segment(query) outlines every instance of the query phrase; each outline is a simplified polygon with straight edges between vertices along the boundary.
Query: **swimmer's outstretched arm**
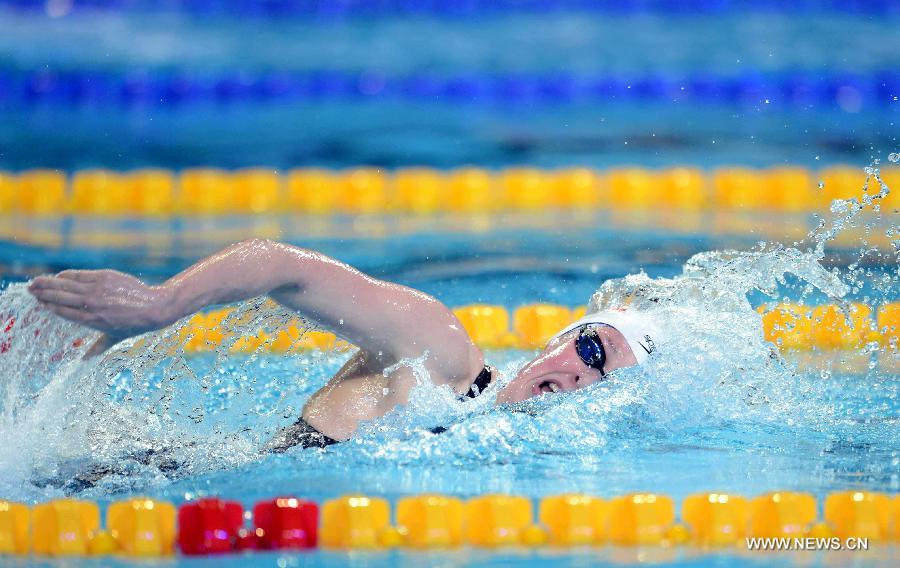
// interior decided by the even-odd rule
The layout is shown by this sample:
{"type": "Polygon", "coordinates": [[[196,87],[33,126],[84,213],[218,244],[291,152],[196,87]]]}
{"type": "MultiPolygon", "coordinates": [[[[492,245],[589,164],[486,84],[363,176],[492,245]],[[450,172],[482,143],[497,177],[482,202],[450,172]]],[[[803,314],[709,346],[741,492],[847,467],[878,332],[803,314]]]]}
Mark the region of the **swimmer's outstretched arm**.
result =
{"type": "Polygon", "coordinates": [[[67,319],[106,333],[104,348],[121,339],[167,326],[208,306],[239,301],[263,295],[267,295],[357,346],[380,366],[390,365],[404,358],[418,357],[428,350],[430,366],[439,382],[466,389],[471,381],[473,368],[481,364],[481,355],[451,311],[437,300],[417,290],[372,278],[345,264],[315,251],[262,239],[251,239],[231,246],[197,263],[160,285],[148,286],[134,276],[111,270],[74,270],[34,279],[29,288],[32,294],[53,312],[67,319]]]}

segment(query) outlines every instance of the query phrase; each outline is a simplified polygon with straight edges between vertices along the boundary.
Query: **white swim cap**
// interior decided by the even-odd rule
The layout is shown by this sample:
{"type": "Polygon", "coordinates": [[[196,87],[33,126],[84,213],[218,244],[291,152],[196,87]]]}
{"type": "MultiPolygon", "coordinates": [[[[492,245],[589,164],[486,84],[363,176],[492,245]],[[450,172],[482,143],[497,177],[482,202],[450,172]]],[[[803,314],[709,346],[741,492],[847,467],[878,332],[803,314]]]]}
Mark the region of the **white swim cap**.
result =
{"type": "Polygon", "coordinates": [[[551,341],[577,328],[591,324],[601,324],[611,326],[621,333],[625,338],[639,364],[643,364],[647,359],[648,355],[657,349],[654,340],[658,335],[658,329],[653,323],[650,317],[645,313],[623,308],[619,310],[594,312],[586,315],[554,335],[551,341]]]}

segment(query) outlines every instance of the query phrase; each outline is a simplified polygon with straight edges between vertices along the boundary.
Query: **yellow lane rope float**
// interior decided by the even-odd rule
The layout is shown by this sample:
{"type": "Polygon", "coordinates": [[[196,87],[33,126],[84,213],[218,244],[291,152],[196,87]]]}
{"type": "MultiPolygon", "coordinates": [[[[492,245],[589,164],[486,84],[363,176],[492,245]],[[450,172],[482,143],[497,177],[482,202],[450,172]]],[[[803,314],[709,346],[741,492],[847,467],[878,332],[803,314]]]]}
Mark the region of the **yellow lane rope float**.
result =
{"type": "MultiPolygon", "coordinates": [[[[760,307],[765,339],[785,351],[859,349],[874,342],[895,352],[900,344],[900,302],[882,304],[877,309],[861,303],[850,303],[843,306],[828,304],[817,306],[786,304],[760,307]]],[[[541,303],[518,306],[511,314],[504,306],[481,304],[457,307],[453,311],[476,344],[485,349],[537,349],[542,347],[554,333],[583,315],[583,307],[573,309],[562,305],[541,303]]],[[[179,332],[180,341],[186,352],[214,351],[225,345],[233,352],[245,353],[266,350],[276,353],[289,353],[312,349],[327,350],[346,348],[347,344],[339,340],[332,333],[320,331],[306,331],[306,326],[298,319],[278,330],[237,337],[222,328],[221,323],[232,310],[225,308],[192,316],[179,332]]]]}
{"type": "MultiPolygon", "coordinates": [[[[870,196],[881,192],[881,183],[862,169],[838,165],[817,171],[786,166],[763,169],[727,167],[706,171],[688,166],[657,170],[625,166],[602,171],[586,168],[550,170],[520,167],[496,171],[474,168],[445,171],[427,168],[407,168],[390,172],[365,166],[346,170],[298,169],[283,172],[261,167],[230,171],[213,168],[192,168],[179,172],[155,169],[120,172],[99,169],[75,171],[70,176],[58,170],[31,170],[15,174],[0,172],[0,212],[40,216],[77,215],[158,217],[172,215],[206,216],[280,213],[329,214],[381,214],[486,213],[502,211],[588,210],[638,211],[657,210],[700,211],[755,211],[801,213],[826,210],[834,198],[859,198],[865,185],[870,196]]],[[[886,186],[900,189],[900,166],[889,164],[882,166],[879,177],[886,186]]],[[[878,205],[883,211],[900,208],[900,190],[891,193],[878,205]]]]}

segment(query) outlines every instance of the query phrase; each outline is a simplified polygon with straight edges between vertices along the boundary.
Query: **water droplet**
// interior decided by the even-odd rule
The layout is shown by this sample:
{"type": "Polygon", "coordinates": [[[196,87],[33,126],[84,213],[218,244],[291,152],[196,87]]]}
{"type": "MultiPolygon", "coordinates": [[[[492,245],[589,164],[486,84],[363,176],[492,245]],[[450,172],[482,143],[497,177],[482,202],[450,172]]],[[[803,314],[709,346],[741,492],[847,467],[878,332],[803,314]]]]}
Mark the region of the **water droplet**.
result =
{"type": "Polygon", "coordinates": [[[900,153],[890,153],[888,157],[888,160],[893,163],[896,163],[900,162],[900,153]]]}

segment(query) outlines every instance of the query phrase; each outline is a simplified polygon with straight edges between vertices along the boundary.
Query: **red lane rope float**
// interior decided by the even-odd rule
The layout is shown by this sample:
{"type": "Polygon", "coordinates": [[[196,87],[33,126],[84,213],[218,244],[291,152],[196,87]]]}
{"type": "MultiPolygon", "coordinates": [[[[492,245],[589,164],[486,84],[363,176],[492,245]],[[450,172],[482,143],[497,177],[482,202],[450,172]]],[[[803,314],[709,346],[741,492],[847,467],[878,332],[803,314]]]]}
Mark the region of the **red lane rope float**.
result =
{"type": "Polygon", "coordinates": [[[238,502],[226,501],[216,498],[208,498],[182,505],[178,511],[178,535],[177,540],[180,550],[187,555],[205,555],[229,552],[233,550],[238,537],[238,533],[244,523],[244,513],[242,505],[238,502]]]}
{"type": "Polygon", "coordinates": [[[239,535],[239,543],[244,542],[246,548],[252,542],[254,548],[266,550],[273,549],[306,549],[315,548],[318,543],[318,526],[319,510],[318,505],[312,502],[291,497],[282,497],[257,503],[253,508],[253,515],[255,530],[248,534],[239,535]]]}

